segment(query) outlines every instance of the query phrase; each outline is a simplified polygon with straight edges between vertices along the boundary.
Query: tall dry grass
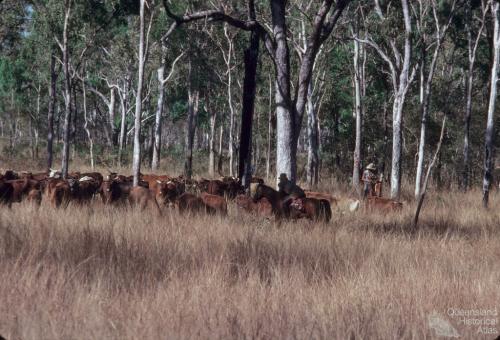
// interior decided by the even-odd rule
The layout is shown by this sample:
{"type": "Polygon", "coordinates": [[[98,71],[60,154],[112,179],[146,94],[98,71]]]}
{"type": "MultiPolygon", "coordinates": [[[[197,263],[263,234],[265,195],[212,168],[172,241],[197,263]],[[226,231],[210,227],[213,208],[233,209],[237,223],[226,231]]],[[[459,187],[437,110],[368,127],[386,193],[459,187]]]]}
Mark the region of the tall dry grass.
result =
{"type": "MultiPolygon", "coordinates": [[[[120,209],[105,207],[97,203],[88,207],[70,206],[66,209],[55,210],[44,204],[39,210],[24,204],[0,210],[0,334],[9,339],[119,339],[242,338],[359,339],[436,338],[436,332],[429,327],[428,317],[435,311],[450,321],[463,338],[493,338],[498,335],[478,335],[476,326],[461,325],[446,315],[448,308],[500,308],[500,211],[496,208],[486,211],[481,208],[479,191],[467,194],[432,193],[424,209],[418,231],[409,227],[414,207],[406,207],[401,214],[335,214],[329,225],[317,225],[304,221],[279,225],[240,213],[231,205],[229,218],[184,216],[166,211],[163,217],[126,208],[120,209]]],[[[490,206],[499,207],[500,196],[494,196],[490,206]]]]}

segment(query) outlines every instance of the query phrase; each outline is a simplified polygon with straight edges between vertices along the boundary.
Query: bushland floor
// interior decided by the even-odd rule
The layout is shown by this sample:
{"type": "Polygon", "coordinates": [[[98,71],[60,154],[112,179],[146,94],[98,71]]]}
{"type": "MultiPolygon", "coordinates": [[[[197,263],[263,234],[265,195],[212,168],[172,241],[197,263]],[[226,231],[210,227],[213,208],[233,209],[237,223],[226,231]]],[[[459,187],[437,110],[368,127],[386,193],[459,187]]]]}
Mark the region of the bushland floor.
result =
{"type": "Polygon", "coordinates": [[[280,224],[239,213],[231,206],[229,217],[183,216],[165,209],[163,217],[127,208],[118,209],[102,206],[99,202],[87,207],[71,206],[56,211],[45,204],[39,209],[23,204],[0,209],[0,334],[9,339],[161,339],[197,338],[206,339],[236,338],[275,339],[279,338],[322,339],[394,339],[398,338],[429,339],[438,337],[429,319],[437,315],[452,325],[463,338],[495,338],[500,330],[497,317],[488,334],[478,333],[478,326],[461,324],[458,317],[449,316],[450,309],[500,309],[500,196],[493,196],[489,212],[481,208],[479,191],[467,195],[431,193],[416,231],[409,226],[414,207],[406,207],[402,213],[381,215],[362,212],[351,214],[334,213],[333,221],[327,225],[314,224],[304,221],[280,224]]]}

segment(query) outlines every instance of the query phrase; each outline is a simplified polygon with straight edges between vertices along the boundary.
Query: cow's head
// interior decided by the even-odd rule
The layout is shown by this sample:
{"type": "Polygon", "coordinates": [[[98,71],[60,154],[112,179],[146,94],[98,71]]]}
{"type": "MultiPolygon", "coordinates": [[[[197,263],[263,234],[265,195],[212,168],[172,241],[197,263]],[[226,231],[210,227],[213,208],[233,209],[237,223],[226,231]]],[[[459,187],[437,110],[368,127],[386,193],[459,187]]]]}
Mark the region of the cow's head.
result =
{"type": "Polygon", "coordinates": [[[61,178],[61,172],[57,170],[50,168],[49,171],[49,178],[52,178],[57,179],[61,178]]]}

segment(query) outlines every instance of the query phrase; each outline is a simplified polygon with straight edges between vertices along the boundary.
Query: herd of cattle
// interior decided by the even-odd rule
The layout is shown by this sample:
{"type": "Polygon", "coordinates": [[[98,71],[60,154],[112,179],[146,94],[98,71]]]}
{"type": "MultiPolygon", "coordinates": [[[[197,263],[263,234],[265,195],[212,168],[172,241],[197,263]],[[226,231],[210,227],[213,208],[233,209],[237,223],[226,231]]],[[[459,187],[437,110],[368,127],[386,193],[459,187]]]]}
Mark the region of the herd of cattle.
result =
{"type": "MultiPolygon", "coordinates": [[[[85,173],[75,172],[68,174],[67,178],[63,179],[60,172],[52,170],[40,173],[23,172],[19,173],[9,170],[0,175],[0,205],[9,207],[14,203],[25,201],[40,205],[43,198],[56,208],[67,206],[71,202],[78,204],[89,204],[95,199],[99,199],[106,205],[130,204],[144,209],[148,208],[153,209],[161,215],[165,207],[177,207],[180,213],[202,213],[227,215],[227,201],[234,201],[239,209],[265,217],[274,217],[278,220],[306,218],[311,220],[328,222],[332,216],[332,207],[339,207],[340,200],[327,193],[306,191],[306,197],[297,199],[285,199],[281,193],[264,184],[264,180],[256,177],[252,179],[250,195],[246,195],[238,179],[231,177],[223,177],[218,180],[210,180],[206,179],[196,180],[165,175],[142,174],[138,186],[133,187],[133,177],[111,173],[104,177],[100,172],[91,172],[85,173]]],[[[369,209],[398,210],[402,207],[402,203],[374,196],[364,201],[369,209]]],[[[347,199],[347,210],[356,211],[360,205],[360,201],[353,199],[347,199]]]]}

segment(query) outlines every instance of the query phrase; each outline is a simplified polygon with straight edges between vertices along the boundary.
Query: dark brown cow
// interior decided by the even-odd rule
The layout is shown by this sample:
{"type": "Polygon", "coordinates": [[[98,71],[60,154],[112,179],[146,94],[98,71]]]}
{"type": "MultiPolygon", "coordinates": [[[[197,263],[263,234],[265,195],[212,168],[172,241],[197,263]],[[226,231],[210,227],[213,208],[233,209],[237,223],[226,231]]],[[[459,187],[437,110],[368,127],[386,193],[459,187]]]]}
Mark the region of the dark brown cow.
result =
{"type": "Polygon", "coordinates": [[[128,197],[130,191],[132,187],[132,182],[122,182],[118,180],[104,180],[101,185],[99,192],[103,203],[106,204],[124,203],[128,197]]]}
{"type": "Polygon", "coordinates": [[[156,211],[161,216],[161,211],[159,206],[156,200],[154,191],[150,190],[150,189],[139,186],[132,188],[128,196],[128,200],[131,205],[139,207],[142,211],[149,207],[156,211]]]}
{"type": "Polygon", "coordinates": [[[223,197],[225,193],[227,188],[227,184],[219,180],[209,180],[207,186],[206,193],[223,197]]]}
{"type": "Polygon", "coordinates": [[[265,184],[265,182],[263,178],[257,177],[252,177],[251,179],[251,183],[265,184]]]}
{"type": "Polygon", "coordinates": [[[6,205],[10,207],[12,203],[13,193],[14,195],[14,190],[12,184],[7,182],[3,181],[0,180],[0,205],[6,205]]]}
{"type": "Polygon", "coordinates": [[[174,179],[167,181],[157,181],[155,190],[157,202],[160,204],[173,204],[178,196],[179,196],[185,192],[185,184],[174,179]]]}
{"type": "Polygon", "coordinates": [[[207,206],[200,197],[186,192],[179,196],[176,201],[180,213],[192,212],[193,213],[205,213],[214,214],[215,210],[211,207],[207,206]]]}
{"type": "Polygon", "coordinates": [[[369,196],[366,200],[366,208],[372,211],[376,210],[384,212],[398,211],[402,210],[403,204],[403,203],[390,199],[386,198],[383,198],[375,196],[369,196]]]}
{"type": "Polygon", "coordinates": [[[85,203],[89,203],[93,198],[95,194],[99,191],[101,184],[98,180],[96,180],[89,176],[85,176],[79,180],[69,179],[68,183],[70,187],[71,195],[72,200],[76,202],[81,204],[85,203]]]}
{"type": "Polygon", "coordinates": [[[213,208],[216,212],[222,215],[227,215],[227,204],[226,200],[222,197],[216,195],[212,195],[207,193],[201,193],[200,197],[202,199],[206,206],[213,208]]]}
{"type": "Polygon", "coordinates": [[[243,193],[243,189],[240,184],[236,179],[230,178],[232,179],[224,181],[218,180],[210,180],[206,182],[204,180],[200,185],[201,192],[207,192],[208,194],[215,195],[223,197],[227,197],[230,199],[234,199],[238,194],[243,193]],[[206,183],[206,188],[204,191],[205,184],[206,183]]]}
{"type": "Polygon", "coordinates": [[[259,200],[255,202],[249,197],[245,195],[241,194],[236,197],[236,203],[237,207],[249,213],[255,214],[266,217],[269,217],[273,215],[273,209],[271,203],[264,197],[259,200]]]}
{"type": "Polygon", "coordinates": [[[271,204],[273,213],[277,219],[280,219],[288,216],[288,212],[287,212],[282,200],[283,199],[283,195],[277,191],[270,187],[264,184],[252,183],[250,187],[251,187],[251,195],[255,203],[265,197],[269,202],[271,204]]]}
{"type": "Polygon", "coordinates": [[[0,180],[6,180],[4,181],[13,180],[19,179],[19,176],[12,170],[6,170],[4,174],[2,175],[0,175],[0,180]]]}

